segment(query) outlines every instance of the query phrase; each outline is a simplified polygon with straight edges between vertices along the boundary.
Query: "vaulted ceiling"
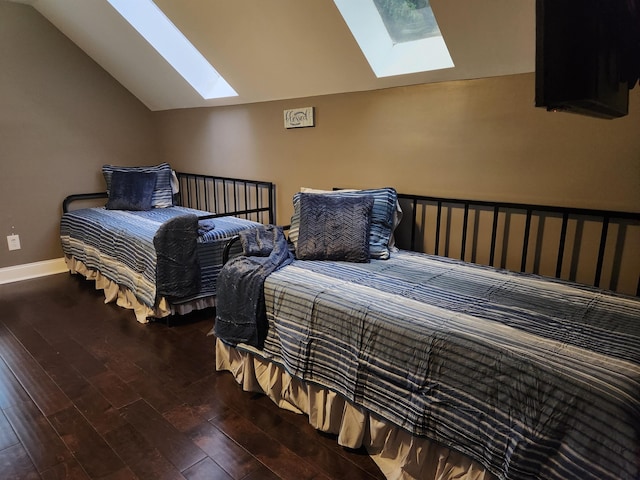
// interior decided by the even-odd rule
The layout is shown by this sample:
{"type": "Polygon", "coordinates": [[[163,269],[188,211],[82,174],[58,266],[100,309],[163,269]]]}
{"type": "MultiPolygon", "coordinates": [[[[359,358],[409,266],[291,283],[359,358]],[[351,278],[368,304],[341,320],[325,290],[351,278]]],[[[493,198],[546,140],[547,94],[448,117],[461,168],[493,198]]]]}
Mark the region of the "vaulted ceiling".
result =
{"type": "Polygon", "coordinates": [[[31,5],[152,110],[240,104],[388,88],[397,86],[533,72],[535,65],[535,0],[431,0],[431,4],[455,67],[436,71],[376,78],[333,0],[154,0],[157,5],[221,74],[238,93],[237,97],[205,100],[104,0],[14,0],[31,5]]]}

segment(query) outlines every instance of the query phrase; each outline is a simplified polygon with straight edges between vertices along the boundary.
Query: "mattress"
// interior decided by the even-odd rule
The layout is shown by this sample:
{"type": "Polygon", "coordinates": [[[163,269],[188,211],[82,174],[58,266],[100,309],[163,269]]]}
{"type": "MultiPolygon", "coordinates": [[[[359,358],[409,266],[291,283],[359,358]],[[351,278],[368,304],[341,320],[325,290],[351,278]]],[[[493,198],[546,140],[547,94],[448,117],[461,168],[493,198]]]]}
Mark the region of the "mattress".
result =
{"type": "MultiPolygon", "coordinates": [[[[210,212],[175,206],[142,211],[107,210],[103,207],[80,209],[66,213],[61,217],[60,234],[63,252],[69,263],[73,258],[73,265],[82,265],[83,269],[98,272],[105,278],[130,292],[136,301],[152,310],[163,300],[156,293],[156,282],[157,253],[154,244],[154,237],[163,223],[180,216],[191,214],[200,217],[210,215],[210,212]]],[[[200,271],[200,290],[186,297],[170,299],[172,304],[176,304],[196,301],[216,294],[216,279],[222,265],[222,252],[229,238],[242,230],[260,225],[255,222],[235,217],[222,217],[200,221],[196,248],[200,271]]]]}
{"type": "Polygon", "coordinates": [[[576,284],[491,268],[423,254],[401,251],[386,259],[361,264],[319,261],[296,261],[267,277],[264,288],[269,330],[263,351],[245,350],[283,368],[294,378],[323,387],[414,436],[426,438],[472,458],[500,479],[638,479],[640,468],[640,300],[576,284]]]}

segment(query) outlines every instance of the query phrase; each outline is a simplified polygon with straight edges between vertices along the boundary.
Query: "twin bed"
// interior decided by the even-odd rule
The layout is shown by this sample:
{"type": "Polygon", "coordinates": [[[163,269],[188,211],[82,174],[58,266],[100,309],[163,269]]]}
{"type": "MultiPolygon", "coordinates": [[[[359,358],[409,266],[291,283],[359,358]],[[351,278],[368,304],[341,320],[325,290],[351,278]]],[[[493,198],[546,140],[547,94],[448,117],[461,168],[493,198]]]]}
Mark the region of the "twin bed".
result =
{"type": "MultiPolygon", "coordinates": [[[[117,250],[130,250],[139,242],[121,232],[87,234],[78,209],[64,213],[61,228],[63,245],[70,269],[109,283],[122,304],[135,303],[140,322],[205,305],[217,305],[216,367],[231,372],[244,390],[265,393],[281,407],[307,415],[314,428],[337,435],[339,444],[352,448],[365,447],[388,479],[594,479],[638,480],[640,474],[640,214],[399,195],[392,188],[331,192],[306,191],[296,194],[286,253],[281,244],[284,234],[274,227],[272,184],[198,176],[178,174],[180,194],[173,201],[182,207],[154,208],[145,213],[115,210],[117,217],[132,217],[128,224],[144,231],[142,243],[157,249],[152,258],[155,274],[144,276],[145,259],[128,259],[113,267],[113,255],[95,252],[98,244],[109,244],[117,250]],[[174,229],[166,227],[170,209],[192,222],[178,227],[191,231],[201,278],[199,292],[159,293],[157,247],[154,240],[162,229],[173,240],[174,229]],[[216,279],[233,279],[235,270],[246,276],[250,263],[262,274],[258,306],[266,326],[242,342],[244,331],[234,335],[233,326],[242,323],[225,304],[242,304],[216,279]],[[222,268],[223,247],[231,250],[231,260],[222,268]],[[146,297],[140,292],[148,282],[156,292],[146,297]],[[210,240],[215,250],[204,253],[210,240]],[[183,206],[197,210],[184,215],[183,206]],[[215,193],[211,185],[224,185],[215,193]]],[[[91,208],[89,217],[98,226],[107,227],[91,208]]],[[[192,286],[192,280],[168,282],[170,286],[192,286]]]]}
{"type": "Polygon", "coordinates": [[[215,306],[217,276],[222,265],[223,250],[229,238],[243,230],[274,221],[274,185],[268,182],[175,172],[165,163],[150,167],[120,167],[105,165],[103,171],[107,187],[107,192],[71,195],[64,200],[60,231],[62,247],[69,270],[96,281],[96,288],[104,290],[105,300],[133,310],[138,321],[144,324],[151,319],[168,319],[197,310],[215,306]],[[95,206],[90,202],[106,200],[106,205],[95,206]]]}
{"type": "MultiPolygon", "coordinates": [[[[217,333],[216,354],[217,369],[230,371],[245,390],[265,393],[280,406],[307,415],[312,426],[337,435],[339,444],[354,448],[364,445],[389,479],[638,479],[640,474],[640,302],[638,298],[640,219],[639,214],[507,204],[503,205],[399,195],[409,229],[395,228],[398,216],[392,189],[337,193],[338,196],[373,198],[373,207],[337,202],[327,193],[312,201],[307,193],[296,194],[289,238],[297,257],[266,277],[263,288],[268,331],[259,342],[240,342],[226,329],[217,333]],[[390,247],[390,243],[460,253],[460,259],[390,247]],[[362,221],[369,224],[369,257],[362,259],[362,221]],[[573,277],[590,276],[592,284],[607,282],[609,289],[589,286],[573,277]],[[484,252],[478,231],[488,231],[489,252],[484,252]],[[497,266],[484,266],[468,259],[488,257],[497,266]],[[585,265],[586,252],[596,251],[594,265],[585,265]],[[517,272],[500,267],[515,261],[517,272]],[[613,293],[611,284],[632,293],[613,293]]],[[[215,319],[231,325],[235,319],[219,318],[215,319]]],[[[234,269],[234,258],[223,271],[234,269]]]]}

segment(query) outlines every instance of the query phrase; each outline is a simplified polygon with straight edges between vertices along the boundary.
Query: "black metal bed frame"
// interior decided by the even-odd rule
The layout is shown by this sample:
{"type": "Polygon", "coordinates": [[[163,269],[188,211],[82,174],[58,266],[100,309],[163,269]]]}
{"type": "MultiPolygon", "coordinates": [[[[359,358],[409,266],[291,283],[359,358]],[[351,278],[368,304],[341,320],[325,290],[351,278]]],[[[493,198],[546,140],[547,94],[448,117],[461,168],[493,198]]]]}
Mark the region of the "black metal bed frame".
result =
{"type": "Polygon", "coordinates": [[[214,212],[209,218],[227,215],[231,212],[236,216],[266,224],[275,224],[275,185],[271,182],[180,172],[176,172],[180,187],[177,195],[176,204],[197,209],[214,212]]]}
{"type": "MultiPolygon", "coordinates": [[[[275,186],[271,182],[180,172],[176,172],[180,188],[174,199],[176,205],[212,212],[203,218],[213,218],[231,215],[267,224],[275,224],[275,186]]],[[[63,202],[63,213],[69,212],[71,202],[80,202],[107,198],[107,192],[97,192],[68,195],[63,202]]]]}
{"type": "Polygon", "coordinates": [[[440,255],[456,257],[462,260],[478,263],[478,232],[482,225],[481,215],[490,217],[491,235],[488,265],[496,267],[496,258],[500,258],[500,268],[505,268],[506,249],[519,236],[520,271],[538,274],[540,267],[540,256],[544,254],[542,245],[548,243],[544,226],[551,221],[561,222],[558,234],[550,241],[558,246],[555,252],[555,273],[546,275],[576,281],[577,265],[585,235],[585,224],[595,225],[599,239],[595,264],[591,269],[594,273],[592,282],[580,280],[600,288],[605,270],[609,277],[608,284],[601,288],[617,290],[621,271],[632,269],[631,278],[636,282],[635,295],[640,297],[640,213],[488,201],[455,199],[429,196],[397,194],[404,213],[403,218],[409,217],[410,222],[403,221],[400,226],[410,224],[410,231],[397,231],[397,245],[401,248],[440,255]],[[511,222],[515,217],[524,217],[521,235],[512,235],[509,231],[511,222]],[[454,246],[453,237],[460,239],[460,245],[454,246]],[[459,248],[459,255],[452,255],[451,251],[459,248]],[[429,218],[434,228],[427,228],[429,218]],[[502,238],[502,249],[496,247],[502,238]],[[629,250],[637,249],[632,253],[625,252],[625,248],[629,250]]]}

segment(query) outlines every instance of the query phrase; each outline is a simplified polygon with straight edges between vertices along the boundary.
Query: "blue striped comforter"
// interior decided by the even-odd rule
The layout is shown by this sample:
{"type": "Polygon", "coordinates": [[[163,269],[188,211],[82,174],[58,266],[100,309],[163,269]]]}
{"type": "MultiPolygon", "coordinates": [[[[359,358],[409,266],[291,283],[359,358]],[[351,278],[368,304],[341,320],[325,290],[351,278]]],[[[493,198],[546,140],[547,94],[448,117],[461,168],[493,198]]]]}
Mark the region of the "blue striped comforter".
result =
{"type": "MultiPolygon", "coordinates": [[[[156,252],[153,241],[154,236],[163,222],[180,215],[191,213],[201,216],[211,213],[177,206],[141,211],[107,210],[102,207],[80,209],[63,214],[60,226],[60,236],[64,254],[82,262],[89,268],[100,272],[110,280],[131,290],[140,302],[150,307],[156,306],[156,252]]],[[[202,231],[198,239],[197,251],[201,269],[201,290],[197,295],[180,301],[187,301],[216,294],[215,287],[217,276],[222,265],[222,251],[229,237],[235,235],[240,231],[260,224],[255,222],[234,217],[222,217],[201,221],[202,231]]]]}
{"type": "Polygon", "coordinates": [[[269,276],[264,284],[269,330],[263,354],[297,377],[331,389],[411,433],[427,437],[472,457],[502,479],[638,480],[640,472],[640,300],[554,280],[488,268],[439,257],[401,251],[388,260],[363,264],[315,261],[296,261],[269,276]]]}

